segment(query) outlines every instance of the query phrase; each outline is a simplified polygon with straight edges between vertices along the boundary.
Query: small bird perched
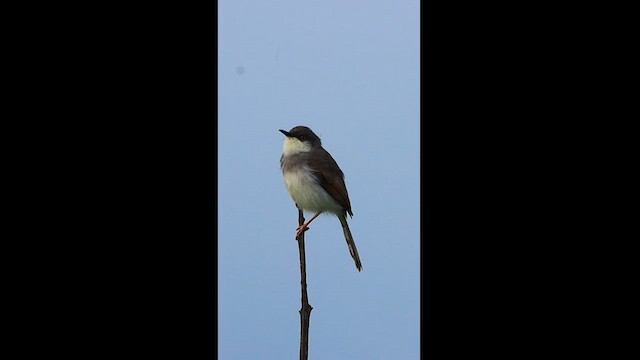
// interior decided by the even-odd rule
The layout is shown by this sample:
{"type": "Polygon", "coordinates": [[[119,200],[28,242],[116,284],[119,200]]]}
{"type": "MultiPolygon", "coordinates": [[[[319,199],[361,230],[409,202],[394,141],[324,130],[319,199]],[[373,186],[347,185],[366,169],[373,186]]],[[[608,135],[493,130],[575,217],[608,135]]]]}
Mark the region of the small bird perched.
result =
{"type": "Polygon", "coordinates": [[[286,136],[280,162],[286,188],[299,209],[317,213],[309,221],[297,228],[296,237],[309,229],[308,225],[322,213],[326,212],[334,214],[340,221],[350,253],[355,262],[356,268],[361,271],[362,267],[356,246],[347,223],[346,214],[353,216],[343,173],[331,155],[322,147],[320,138],[309,128],[304,126],[296,126],[289,131],[279,130],[286,136]]]}

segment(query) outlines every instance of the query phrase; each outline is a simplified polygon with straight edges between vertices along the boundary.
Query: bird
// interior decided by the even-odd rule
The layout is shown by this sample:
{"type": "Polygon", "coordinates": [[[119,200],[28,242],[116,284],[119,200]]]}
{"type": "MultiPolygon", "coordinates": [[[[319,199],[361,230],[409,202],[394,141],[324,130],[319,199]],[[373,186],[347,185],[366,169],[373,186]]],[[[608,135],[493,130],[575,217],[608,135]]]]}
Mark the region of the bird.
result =
{"type": "Polygon", "coordinates": [[[347,222],[347,214],[352,218],[353,214],[349,197],[344,179],[344,174],[330,153],[323,148],[320,138],[307,126],[295,126],[289,131],[279,130],[285,137],[280,163],[286,188],[299,210],[316,213],[311,219],[296,229],[296,238],[309,229],[309,224],[323,213],[335,215],[340,221],[349,251],[359,272],[363,270],[357,248],[347,222]]]}

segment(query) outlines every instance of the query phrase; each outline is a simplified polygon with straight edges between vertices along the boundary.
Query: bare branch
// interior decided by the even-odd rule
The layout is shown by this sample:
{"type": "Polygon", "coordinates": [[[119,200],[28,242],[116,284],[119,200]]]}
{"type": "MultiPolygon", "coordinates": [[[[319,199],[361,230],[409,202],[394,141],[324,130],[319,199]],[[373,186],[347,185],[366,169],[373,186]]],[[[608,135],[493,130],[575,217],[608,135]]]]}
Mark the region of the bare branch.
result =
{"type": "MultiPolygon", "coordinates": [[[[301,308],[299,312],[301,321],[300,334],[300,360],[308,360],[308,342],[309,332],[310,314],[313,308],[309,305],[307,292],[306,271],[306,258],[305,254],[304,231],[297,237],[300,260],[301,282],[301,308]]],[[[299,208],[299,216],[298,214],[299,226],[303,225],[305,220],[303,215],[303,211],[299,208]]]]}

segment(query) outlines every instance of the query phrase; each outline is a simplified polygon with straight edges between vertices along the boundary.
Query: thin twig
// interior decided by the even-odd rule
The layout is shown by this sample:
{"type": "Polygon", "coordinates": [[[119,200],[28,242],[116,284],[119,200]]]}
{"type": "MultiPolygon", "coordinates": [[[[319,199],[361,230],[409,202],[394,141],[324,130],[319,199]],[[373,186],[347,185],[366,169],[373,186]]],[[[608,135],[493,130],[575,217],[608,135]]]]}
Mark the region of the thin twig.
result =
{"type": "MultiPolygon", "coordinates": [[[[302,305],[299,312],[301,321],[300,336],[300,360],[308,360],[308,338],[309,332],[310,314],[313,308],[309,305],[307,292],[306,271],[305,246],[304,241],[304,231],[298,237],[297,236],[300,260],[301,282],[301,301],[302,305]]],[[[305,220],[303,215],[303,211],[299,209],[299,225],[303,225],[305,220]]]]}

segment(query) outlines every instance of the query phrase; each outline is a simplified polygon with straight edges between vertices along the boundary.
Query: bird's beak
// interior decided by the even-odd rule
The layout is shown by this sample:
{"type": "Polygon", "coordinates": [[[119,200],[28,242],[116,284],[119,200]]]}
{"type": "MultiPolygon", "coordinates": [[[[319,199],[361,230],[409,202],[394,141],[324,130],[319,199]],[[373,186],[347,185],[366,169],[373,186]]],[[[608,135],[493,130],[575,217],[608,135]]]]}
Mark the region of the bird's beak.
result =
{"type": "Polygon", "coordinates": [[[287,132],[289,131],[282,130],[280,129],[279,131],[284,134],[284,135],[288,137],[292,137],[291,133],[287,132]]]}

